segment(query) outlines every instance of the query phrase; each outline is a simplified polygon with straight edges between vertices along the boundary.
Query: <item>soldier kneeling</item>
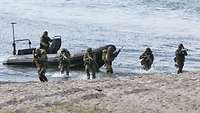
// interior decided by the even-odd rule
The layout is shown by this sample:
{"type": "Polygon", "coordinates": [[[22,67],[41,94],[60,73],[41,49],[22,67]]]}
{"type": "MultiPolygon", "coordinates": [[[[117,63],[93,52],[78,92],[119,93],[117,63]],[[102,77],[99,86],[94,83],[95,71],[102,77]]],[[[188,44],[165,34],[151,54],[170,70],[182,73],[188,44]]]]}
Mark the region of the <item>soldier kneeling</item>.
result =
{"type": "Polygon", "coordinates": [[[95,76],[97,68],[96,63],[96,57],[92,50],[92,48],[88,48],[86,53],[84,55],[83,59],[85,67],[85,70],[87,74],[87,79],[90,79],[90,72],[92,72],[92,79],[95,79],[96,78],[96,74],[95,76]]]}
{"type": "Polygon", "coordinates": [[[152,64],[153,64],[154,56],[152,53],[151,49],[150,48],[146,48],[145,52],[138,58],[143,59],[141,61],[141,65],[143,65],[143,67],[145,70],[149,70],[150,69],[152,64]]]}
{"type": "Polygon", "coordinates": [[[34,62],[36,66],[38,71],[38,75],[41,82],[48,82],[48,80],[46,76],[45,76],[47,65],[47,54],[45,50],[43,49],[36,49],[33,53],[34,58],[33,61],[34,62]]]}
{"type": "Polygon", "coordinates": [[[184,64],[185,60],[185,56],[187,56],[187,49],[184,48],[183,44],[179,44],[178,49],[177,48],[175,55],[176,53],[176,58],[175,56],[174,61],[176,62],[175,66],[179,69],[178,70],[177,74],[182,73],[182,71],[184,64]]]}
{"type": "Polygon", "coordinates": [[[67,77],[69,77],[70,63],[70,56],[71,58],[70,52],[66,49],[62,48],[59,55],[59,66],[58,66],[60,70],[61,74],[65,74],[64,73],[65,70],[66,72],[67,77]]]}

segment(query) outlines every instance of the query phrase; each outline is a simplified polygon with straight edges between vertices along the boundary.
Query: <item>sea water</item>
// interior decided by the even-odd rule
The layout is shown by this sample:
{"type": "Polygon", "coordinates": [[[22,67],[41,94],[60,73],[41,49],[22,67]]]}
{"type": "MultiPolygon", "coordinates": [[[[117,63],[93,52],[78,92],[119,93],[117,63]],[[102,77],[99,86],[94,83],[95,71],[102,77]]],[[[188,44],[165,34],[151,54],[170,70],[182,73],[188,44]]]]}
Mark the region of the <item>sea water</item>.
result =
{"type": "MultiPolygon", "coordinates": [[[[116,75],[121,77],[142,74],[167,73],[172,74],[176,73],[176,70],[173,59],[175,55],[175,51],[179,43],[183,43],[185,47],[189,49],[184,68],[185,71],[195,71],[200,69],[200,49],[199,45],[200,41],[200,0],[53,0],[1,0],[0,3],[0,54],[0,81],[15,81],[19,82],[24,81],[38,81],[37,72],[35,68],[27,67],[10,66],[2,65],[3,61],[12,54],[12,35],[11,22],[16,22],[15,31],[16,39],[29,38],[32,42],[32,47],[39,47],[39,43],[40,37],[45,30],[49,31],[49,36],[60,35],[62,36],[62,47],[67,48],[72,54],[84,51],[89,47],[96,48],[109,44],[114,44],[118,48],[122,48],[120,53],[113,63],[113,68],[116,75]],[[154,63],[150,71],[145,71],[141,68],[139,57],[147,46],[151,48],[155,57],[154,63]]],[[[60,74],[58,69],[47,69],[47,77],[51,80],[62,80],[63,78],[60,74]]],[[[86,79],[86,73],[83,71],[76,71],[74,70],[70,72],[70,79],[75,80],[86,79]]],[[[105,71],[105,67],[102,67],[97,75],[98,79],[106,76],[105,71]]],[[[29,44],[25,43],[17,43],[17,49],[27,48],[29,44]]]]}

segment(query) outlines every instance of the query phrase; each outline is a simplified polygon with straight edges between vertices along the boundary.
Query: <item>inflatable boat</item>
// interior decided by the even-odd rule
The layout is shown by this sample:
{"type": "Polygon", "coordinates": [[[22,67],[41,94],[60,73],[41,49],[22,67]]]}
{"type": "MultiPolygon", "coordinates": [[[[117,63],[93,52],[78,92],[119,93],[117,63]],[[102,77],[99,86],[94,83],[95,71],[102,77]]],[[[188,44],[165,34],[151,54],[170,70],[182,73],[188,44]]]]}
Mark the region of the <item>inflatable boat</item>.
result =
{"type": "MultiPolygon", "coordinates": [[[[14,29],[14,25],[17,23],[10,23],[12,24],[13,32],[13,55],[7,58],[3,63],[5,65],[12,65],[29,66],[35,66],[35,64],[33,62],[33,51],[37,48],[32,48],[31,46],[31,42],[29,39],[25,39],[15,40],[14,29]],[[29,48],[27,49],[16,49],[16,43],[19,42],[25,42],[23,41],[28,42],[29,46],[29,48]]],[[[58,62],[58,57],[57,53],[61,46],[61,36],[59,35],[52,37],[52,42],[50,45],[49,49],[47,53],[48,60],[47,65],[48,63],[48,67],[54,66],[58,66],[59,60],[58,62]]],[[[96,61],[98,68],[102,67],[104,65],[104,61],[102,59],[102,52],[105,48],[106,49],[111,46],[114,50],[114,57],[117,57],[120,51],[120,48],[118,51],[114,45],[107,45],[105,46],[94,49],[95,55],[96,53],[96,61]]],[[[84,53],[79,53],[72,55],[70,67],[72,68],[79,69],[84,68],[84,64],[83,59],[84,53]]]]}

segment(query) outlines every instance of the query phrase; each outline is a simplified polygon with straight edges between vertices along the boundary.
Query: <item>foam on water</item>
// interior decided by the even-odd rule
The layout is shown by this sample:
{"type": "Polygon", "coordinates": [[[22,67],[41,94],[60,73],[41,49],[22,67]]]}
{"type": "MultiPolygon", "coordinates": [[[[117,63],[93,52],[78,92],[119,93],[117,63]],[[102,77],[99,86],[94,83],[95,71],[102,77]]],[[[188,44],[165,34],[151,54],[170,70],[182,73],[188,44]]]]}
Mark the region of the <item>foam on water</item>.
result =
{"type": "MultiPolygon", "coordinates": [[[[50,36],[60,34],[62,37],[62,47],[68,48],[72,54],[79,52],[83,52],[88,47],[96,48],[108,44],[114,44],[119,48],[123,48],[121,52],[114,62],[113,66],[115,71],[120,77],[121,73],[132,73],[132,75],[150,73],[175,73],[176,71],[173,60],[176,48],[179,43],[183,43],[185,47],[190,49],[189,54],[186,59],[184,70],[189,71],[198,70],[200,66],[200,50],[199,46],[200,40],[200,31],[199,33],[200,25],[200,0],[108,0],[53,0],[0,0],[0,36],[1,42],[0,46],[1,50],[0,55],[0,81],[38,81],[37,73],[35,68],[31,68],[3,66],[2,61],[12,54],[12,31],[10,23],[14,21],[17,22],[16,29],[16,39],[30,38],[32,42],[32,47],[38,47],[39,43],[39,38],[44,30],[48,30],[50,36]],[[155,60],[151,70],[145,72],[140,65],[140,60],[138,59],[146,47],[151,47],[155,56],[155,60]]],[[[63,78],[59,73],[57,69],[49,69],[46,74],[50,80],[59,80],[63,78]]],[[[86,74],[81,71],[72,71],[70,78],[73,80],[86,79],[86,74]]],[[[97,74],[98,78],[104,77],[105,69],[103,66],[100,73],[97,74]]],[[[28,47],[23,43],[17,44],[17,48],[24,48],[28,47]]]]}

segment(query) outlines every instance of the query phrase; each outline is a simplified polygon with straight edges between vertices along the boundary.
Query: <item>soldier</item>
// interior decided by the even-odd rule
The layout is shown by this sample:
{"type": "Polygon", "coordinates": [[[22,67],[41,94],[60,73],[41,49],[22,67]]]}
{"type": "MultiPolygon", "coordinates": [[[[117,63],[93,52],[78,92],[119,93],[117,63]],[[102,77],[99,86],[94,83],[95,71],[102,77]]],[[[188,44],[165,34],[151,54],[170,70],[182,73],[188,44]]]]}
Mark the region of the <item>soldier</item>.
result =
{"type": "Polygon", "coordinates": [[[50,42],[51,42],[53,41],[49,38],[47,30],[46,32],[45,30],[40,40],[40,49],[42,49],[46,50],[47,53],[49,48],[50,42]]]}
{"type": "Polygon", "coordinates": [[[114,48],[110,46],[110,47],[107,48],[107,50],[103,50],[103,55],[104,55],[106,56],[102,56],[102,60],[104,60],[106,67],[107,73],[108,73],[112,74],[113,72],[112,63],[114,59],[116,56],[116,54],[117,56],[120,51],[121,51],[120,48],[118,52],[117,50],[117,55],[114,51],[114,48]]]}
{"type": "Polygon", "coordinates": [[[59,56],[59,66],[61,73],[62,75],[66,69],[66,74],[69,78],[70,61],[70,56],[71,56],[69,51],[66,49],[62,48],[60,53],[59,56]]]}
{"type": "Polygon", "coordinates": [[[97,68],[96,70],[97,66],[96,65],[96,57],[92,50],[92,48],[88,48],[86,53],[84,55],[83,59],[85,67],[85,70],[87,74],[87,78],[90,79],[90,70],[92,73],[92,79],[95,79],[97,77],[95,76],[96,72],[97,68]]]}
{"type": "Polygon", "coordinates": [[[179,69],[178,70],[177,74],[182,73],[182,71],[184,64],[185,60],[185,56],[187,56],[187,49],[184,48],[183,44],[179,44],[178,48],[175,53],[176,57],[175,56],[174,61],[176,62],[175,66],[179,69]]]}
{"type": "Polygon", "coordinates": [[[41,82],[48,82],[48,80],[46,76],[45,76],[47,65],[47,54],[45,50],[43,49],[36,49],[33,53],[34,57],[33,61],[36,65],[38,72],[39,78],[41,82]]]}
{"type": "Polygon", "coordinates": [[[153,64],[154,58],[154,54],[153,56],[152,52],[150,48],[146,48],[145,52],[138,58],[143,60],[141,60],[141,65],[143,65],[143,67],[145,70],[149,70],[150,69],[152,64],[153,64]]]}

